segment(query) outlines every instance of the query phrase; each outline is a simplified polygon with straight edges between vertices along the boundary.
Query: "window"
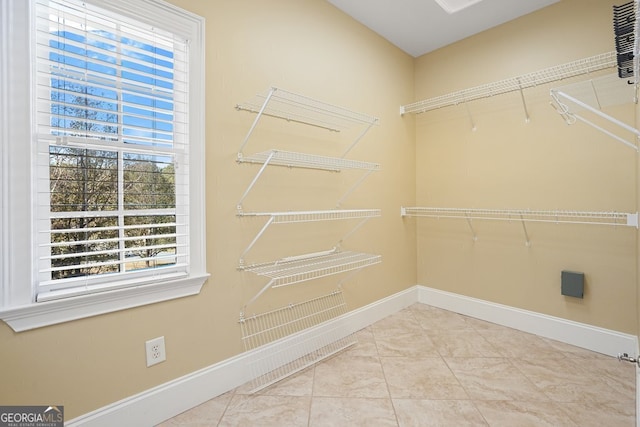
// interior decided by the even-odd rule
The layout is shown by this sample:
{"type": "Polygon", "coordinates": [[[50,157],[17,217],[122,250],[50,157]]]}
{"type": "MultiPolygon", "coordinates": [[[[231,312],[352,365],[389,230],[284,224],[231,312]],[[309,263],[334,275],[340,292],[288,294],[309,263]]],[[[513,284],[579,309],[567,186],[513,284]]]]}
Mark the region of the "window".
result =
{"type": "MultiPolygon", "coordinates": [[[[3,158],[28,157],[31,171],[29,215],[32,219],[29,229],[33,242],[24,259],[34,259],[30,269],[31,283],[12,274],[2,280],[3,295],[7,297],[0,309],[9,325],[15,312],[41,312],[47,306],[45,324],[197,293],[207,277],[204,266],[203,160],[203,63],[202,20],[162,2],[151,0],[132,2],[120,0],[33,0],[27,13],[13,1],[15,15],[30,13],[32,25],[30,55],[22,61],[27,62],[32,76],[30,113],[30,149],[16,148],[11,142],[2,147],[3,158]]],[[[25,251],[16,237],[2,235],[3,249],[25,251]]],[[[20,203],[2,209],[4,220],[12,222],[20,203]]],[[[12,202],[14,188],[4,188],[3,201],[12,202]]],[[[3,263],[17,271],[23,269],[3,256],[3,263]]],[[[3,124],[13,127],[9,117],[2,117],[3,124]]],[[[25,129],[13,131],[24,138],[25,129]]]]}

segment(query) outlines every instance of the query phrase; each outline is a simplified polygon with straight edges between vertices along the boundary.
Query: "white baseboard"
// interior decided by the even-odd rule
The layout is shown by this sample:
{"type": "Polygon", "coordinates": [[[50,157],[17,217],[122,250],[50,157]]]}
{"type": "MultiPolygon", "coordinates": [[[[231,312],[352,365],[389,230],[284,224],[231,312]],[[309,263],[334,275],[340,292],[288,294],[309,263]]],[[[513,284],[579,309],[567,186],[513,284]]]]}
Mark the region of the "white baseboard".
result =
{"type": "MultiPolygon", "coordinates": [[[[639,354],[638,341],[635,336],[494,303],[421,286],[415,286],[343,315],[322,326],[304,331],[304,337],[312,340],[315,335],[320,334],[328,327],[339,329],[346,336],[362,329],[417,302],[430,305],[564,342],[601,353],[616,356],[620,351],[634,355],[639,354]]],[[[240,386],[253,379],[248,367],[259,354],[255,351],[250,351],[228,359],[76,418],[67,422],[66,426],[110,427],[114,425],[125,426],[152,426],[240,386]]],[[[282,340],[259,350],[281,352],[288,342],[282,340]]]]}
{"type": "Polygon", "coordinates": [[[568,320],[465,296],[418,285],[418,302],[426,304],[476,318],[563,342],[603,354],[614,356],[624,352],[636,356],[638,349],[638,340],[636,336],[568,320]]]}
{"type": "MultiPolygon", "coordinates": [[[[640,366],[636,365],[635,373],[636,375],[636,426],[640,426],[640,366]]],[[[639,342],[634,355],[638,355],[640,358],[640,342],[639,342]]]]}
{"type": "MultiPolygon", "coordinates": [[[[197,371],[76,418],[65,423],[66,426],[110,427],[115,425],[122,426],[153,426],[252,380],[248,367],[259,354],[255,351],[249,351],[197,371]]],[[[418,287],[412,287],[341,316],[319,327],[304,331],[304,336],[312,340],[315,335],[323,333],[329,326],[341,331],[345,337],[405,308],[418,301],[418,287]]],[[[262,348],[260,352],[270,351],[283,353],[282,348],[287,346],[288,340],[283,340],[262,348]]]]}

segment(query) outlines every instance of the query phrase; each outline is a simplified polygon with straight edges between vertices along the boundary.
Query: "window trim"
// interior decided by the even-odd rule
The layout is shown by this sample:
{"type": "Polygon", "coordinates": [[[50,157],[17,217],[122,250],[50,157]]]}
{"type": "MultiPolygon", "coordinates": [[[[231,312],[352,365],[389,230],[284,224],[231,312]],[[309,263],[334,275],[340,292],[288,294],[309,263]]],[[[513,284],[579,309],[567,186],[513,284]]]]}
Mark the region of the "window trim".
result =
{"type": "Polygon", "coordinates": [[[16,332],[198,294],[210,275],[206,271],[205,194],[204,172],[205,122],[204,112],[205,98],[204,19],[161,0],[90,0],[100,7],[144,19],[155,25],[170,25],[173,30],[189,40],[190,67],[189,71],[190,157],[189,183],[190,207],[189,227],[190,241],[189,253],[190,263],[188,277],[43,302],[35,302],[36,263],[32,237],[35,232],[35,199],[32,194],[34,160],[34,106],[32,81],[35,67],[31,59],[31,42],[34,32],[31,1],[10,0],[1,3],[0,14],[2,49],[0,53],[0,86],[5,94],[0,121],[0,163],[2,167],[0,191],[1,206],[0,211],[0,317],[16,332]],[[31,143],[17,144],[8,141],[26,141],[31,143]]]}

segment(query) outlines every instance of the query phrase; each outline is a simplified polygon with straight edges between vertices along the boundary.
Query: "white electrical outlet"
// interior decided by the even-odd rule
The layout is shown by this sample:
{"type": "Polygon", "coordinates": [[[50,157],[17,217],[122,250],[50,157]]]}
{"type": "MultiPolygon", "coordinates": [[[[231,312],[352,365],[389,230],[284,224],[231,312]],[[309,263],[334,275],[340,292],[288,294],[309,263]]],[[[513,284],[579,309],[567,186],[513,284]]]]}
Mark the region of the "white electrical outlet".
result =
{"type": "Polygon", "coordinates": [[[166,354],[164,336],[159,337],[151,340],[146,341],[145,345],[146,347],[146,355],[147,367],[149,367],[164,361],[166,360],[166,354]]]}

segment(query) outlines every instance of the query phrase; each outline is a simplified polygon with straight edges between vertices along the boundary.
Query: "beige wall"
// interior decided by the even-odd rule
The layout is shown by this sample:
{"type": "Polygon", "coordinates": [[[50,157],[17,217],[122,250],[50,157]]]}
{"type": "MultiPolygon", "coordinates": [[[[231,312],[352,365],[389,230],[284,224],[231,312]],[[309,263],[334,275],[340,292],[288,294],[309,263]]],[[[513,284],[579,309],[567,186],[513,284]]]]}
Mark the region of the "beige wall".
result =
{"type": "MultiPolygon", "coordinates": [[[[343,208],[381,208],[384,216],[372,220],[343,245],[347,248],[383,254],[383,264],[366,269],[343,286],[350,309],[355,309],[418,283],[441,289],[629,333],[637,331],[636,232],[632,229],[573,225],[529,224],[532,247],[526,247],[520,224],[476,222],[478,240],[474,243],[464,221],[400,219],[399,206],[422,206],[636,211],[638,193],[635,152],[583,125],[566,126],[549,105],[548,85],[525,91],[531,122],[525,123],[519,93],[504,95],[468,105],[478,129],[473,132],[465,109],[461,105],[417,116],[397,114],[399,105],[613,50],[611,28],[611,0],[564,0],[548,8],[414,60],[322,0],[212,0],[208,1],[172,0],[176,4],[207,18],[207,153],[207,260],[211,276],[201,295],[16,334],[6,325],[0,323],[0,400],[1,404],[62,403],[70,419],[238,354],[243,350],[237,321],[241,307],[265,282],[236,270],[239,255],[263,223],[235,217],[236,203],[258,168],[235,163],[236,152],[254,116],[234,110],[234,105],[274,85],[379,117],[381,121],[349,156],[355,159],[382,163],[382,170],[372,176],[344,203],[343,208]],[[562,268],[586,272],[587,289],[584,301],[561,297],[559,278],[562,268]],[[162,335],[166,338],[168,361],[151,368],[145,368],[144,341],[162,335]]],[[[329,209],[358,176],[349,172],[337,174],[283,169],[268,171],[244,203],[245,210],[329,209]]],[[[249,153],[274,146],[329,155],[339,154],[348,136],[265,119],[244,152],[249,153]]],[[[335,242],[345,225],[308,224],[310,227],[280,226],[269,231],[247,258],[257,260],[323,249],[335,242]]],[[[307,299],[335,287],[335,277],[271,291],[248,311],[272,308],[307,299]]],[[[624,107],[613,110],[616,116],[633,122],[634,110],[624,107]]]]}
{"type": "MultiPolygon", "coordinates": [[[[379,117],[381,125],[373,128],[348,157],[382,164],[382,170],[370,177],[344,204],[342,208],[381,208],[384,216],[373,219],[344,244],[344,248],[383,254],[383,263],[366,269],[343,286],[349,309],[355,309],[416,284],[415,227],[403,223],[398,211],[401,204],[414,201],[415,179],[413,168],[415,131],[413,120],[399,117],[398,106],[413,99],[413,59],[322,0],[218,0],[200,1],[174,0],[175,4],[206,17],[207,126],[206,131],[207,237],[207,263],[211,277],[200,295],[16,334],[6,324],[0,324],[0,403],[5,404],[38,404],[55,402],[64,405],[69,419],[205,367],[242,352],[238,319],[242,305],[267,282],[236,271],[239,256],[263,221],[235,217],[235,204],[259,167],[235,164],[236,152],[254,116],[234,109],[234,105],[273,85],[379,117]],[[144,341],[162,335],[166,336],[167,362],[146,369],[144,341]]],[[[245,210],[330,209],[358,175],[282,169],[268,171],[245,202],[245,210]]],[[[299,151],[330,155],[339,154],[346,144],[343,136],[273,120],[265,120],[245,150],[248,154],[266,147],[286,147],[299,151]]],[[[282,225],[270,231],[250,255],[255,260],[295,254],[299,250],[319,251],[335,244],[344,225],[312,225],[308,228],[282,225]]],[[[251,310],[304,301],[335,287],[339,277],[270,291],[251,310]]]]}
{"type": "MultiPolygon", "coordinates": [[[[482,208],[637,212],[636,152],[584,124],[566,125],[549,104],[549,88],[570,83],[566,81],[524,90],[531,121],[526,123],[523,105],[518,91],[467,104],[477,128],[473,132],[465,107],[461,105],[419,115],[416,119],[416,147],[417,205],[422,206],[482,208]]],[[[634,334],[637,330],[636,311],[636,230],[632,229],[589,225],[527,224],[532,247],[525,247],[525,236],[520,223],[473,222],[479,239],[474,243],[465,220],[442,220],[418,219],[418,283],[440,289],[589,324],[634,334]],[[560,295],[560,272],[565,269],[585,272],[586,288],[584,300],[560,295]]],[[[614,50],[612,23],[612,1],[594,0],[563,0],[555,5],[416,59],[416,100],[423,99],[519,75],[614,50]]],[[[634,111],[632,105],[607,109],[612,116],[634,124],[634,111]]]]}

